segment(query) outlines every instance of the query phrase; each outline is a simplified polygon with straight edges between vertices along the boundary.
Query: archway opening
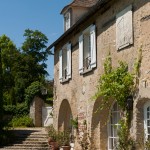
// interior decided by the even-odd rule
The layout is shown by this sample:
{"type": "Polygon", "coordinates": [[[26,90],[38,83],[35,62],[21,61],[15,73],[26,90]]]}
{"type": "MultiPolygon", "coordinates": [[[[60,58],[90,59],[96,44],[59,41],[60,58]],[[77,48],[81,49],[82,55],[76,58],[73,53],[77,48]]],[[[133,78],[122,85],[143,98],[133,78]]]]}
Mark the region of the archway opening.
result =
{"type": "Polygon", "coordinates": [[[72,113],[70,105],[68,101],[69,100],[63,100],[60,107],[58,121],[58,130],[60,131],[71,130],[71,123],[72,113]]]}

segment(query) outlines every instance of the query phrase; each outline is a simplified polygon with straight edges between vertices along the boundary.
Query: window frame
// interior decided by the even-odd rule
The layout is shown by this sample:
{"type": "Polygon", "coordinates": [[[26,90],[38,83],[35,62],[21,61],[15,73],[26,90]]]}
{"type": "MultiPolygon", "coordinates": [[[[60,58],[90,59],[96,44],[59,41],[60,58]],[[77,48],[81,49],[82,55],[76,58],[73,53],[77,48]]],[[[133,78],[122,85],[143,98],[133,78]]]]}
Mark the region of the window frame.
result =
{"type": "Polygon", "coordinates": [[[147,125],[147,121],[149,121],[149,125],[150,123],[150,101],[149,101],[145,103],[144,106],[144,138],[145,136],[144,140],[147,141],[148,139],[148,135],[150,138],[150,132],[148,133],[148,126],[149,128],[150,131],[150,125],[149,126],[147,125]],[[147,108],[149,107],[149,112],[147,112],[147,108]],[[147,113],[149,113],[149,118],[147,117],[147,113]]]}
{"type": "Polygon", "coordinates": [[[91,25],[85,29],[79,37],[79,74],[83,74],[88,72],[92,70],[92,69],[96,67],[97,60],[96,59],[96,26],[93,24],[91,25]],[[86,40],[86,45],[85,43],[86,40]],[[85,55],[86,53],[86,57],[85,55]]]}
{"type": "Polygon", "coordinates": [[[71,79],[72,68],[71,64],[72,65],[71,47],[71,43],[66,43],[68,44],[65,44],[59,52],[59,79],[61,83],[68,81],[70,79],[71,79]],[[64,66],[64,58],[65,58],[66,65],[64,66]],[[66,71],[66,74],[64,73],[64,67],[65,67],[66,71]],[[64,51],[65,49],[66,53],[65,51],[65,57],[64,56],[63,54],[64,54],[63,50],[64,51]]]}
{"type": "Polygon", "coordinates": [[[108,125],[108,150],[114,150],[115,146],[114,148],[115,144],[114,145],[115,139],[118,139],[118,136],[116,132],[116,136],[114,136],[116,131],[118,130],[120,126],[119,122],[121,118],[119,105],[118,104],[117,102],[114,102],[110,110],[110,113],[108,125]],[[113,121],[112,117],[115,116],[111,114],[114,113],[112,114],[117,113],[117,119],[115,118],[113,121]],[[114,108],[116,104],[117,106],[117,110],[114,111],[114,108]],[[117,123],[115,124],[113,123],[115,119],[115,122],[117,120],[117,123]],[[117,126],[117,130],[115,131],[116,126],[117,126]],[[110,141],[111,139],[111,143],[110,141]],[[112,143],[114,144],[111,144],[112,143]]]}
{"type": "Polygon", "coordinates": [[[67,31],[71,26],[71,16],[70,11],[67,11],[64,15],[64,31],[67,31]],[[67,23],[66,18],[69,18],[67,19],[68,21],[67,23]]]}

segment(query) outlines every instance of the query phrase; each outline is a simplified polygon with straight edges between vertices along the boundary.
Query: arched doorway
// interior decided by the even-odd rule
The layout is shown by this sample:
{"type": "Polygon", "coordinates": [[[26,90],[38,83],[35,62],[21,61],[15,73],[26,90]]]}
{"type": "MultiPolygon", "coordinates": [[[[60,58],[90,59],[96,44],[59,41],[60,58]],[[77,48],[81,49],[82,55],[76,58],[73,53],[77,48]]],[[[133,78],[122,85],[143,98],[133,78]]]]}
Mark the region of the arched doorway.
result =
{"type": "Polygon", "coordinates": [[[72,113],[70,105],[68,101],[69,100],[63,100],[60,106],[58,120],[58,130],[62,131],[67,130],[71,130],[71,123],[70,119],[72,118],[72,113]]]}
{"type": "Polygon", "coordinates": [[[107,141],[107,126],[108,116],[109,112],[107,107],[101,110],[100,107],[102,105],[102,101],[101,98],[98,98],[95,102],[93,108],[92,114],[91,127],[91,135],[93,140],[92,143],[92,147],[94,150],[105,149],[106,149],[107,141]]]}

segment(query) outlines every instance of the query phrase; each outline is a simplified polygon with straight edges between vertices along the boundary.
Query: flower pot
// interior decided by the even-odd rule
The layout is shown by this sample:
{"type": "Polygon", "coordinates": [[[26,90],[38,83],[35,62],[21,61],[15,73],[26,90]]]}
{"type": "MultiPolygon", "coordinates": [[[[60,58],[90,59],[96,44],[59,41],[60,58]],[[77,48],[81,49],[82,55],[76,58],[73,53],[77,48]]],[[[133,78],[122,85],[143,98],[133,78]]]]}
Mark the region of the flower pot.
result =
{"type": "Polygon", "coordinates": [[[51,138],[50,136],[48,139],[48,143],[50,146],[50,142],[54,141],[53,140],[52,136],[51,138]]]}
{"type": "Polygon", "coordinates": [[[49,145],[50,149],[53,150],[58,150],[59,147],[57,142],[53,141],[51,141],[49,145]]]}
{"type": "Polygon", "coordinates": [[[61,146],[62,150],[70,150],[72,148],[69,146],[61,146]]]}

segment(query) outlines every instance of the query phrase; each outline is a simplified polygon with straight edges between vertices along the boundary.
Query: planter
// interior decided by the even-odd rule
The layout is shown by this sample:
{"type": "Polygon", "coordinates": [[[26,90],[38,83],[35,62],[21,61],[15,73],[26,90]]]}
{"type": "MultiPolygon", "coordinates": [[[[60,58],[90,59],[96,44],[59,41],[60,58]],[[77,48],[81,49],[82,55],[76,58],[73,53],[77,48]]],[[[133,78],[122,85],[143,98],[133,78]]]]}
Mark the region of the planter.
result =
{"type": "Polygon", "coordinates": [[[52,142],[49,142],[49,146],[51,150],[58,150],[59,148],[58,143],[54,141],[50,141],[52,142]]]}
{"type": "Polygon", "coordinates": [[[64,150],[70,150],[72,148],[69,146],[61,146],[61,149],[64,150]]]}
{"type": "Polygon", "coordinates": [[[51,143],[53,140],[50,136],[48,139],[48,145],[50,145],[50,141],[51,143]]]}

